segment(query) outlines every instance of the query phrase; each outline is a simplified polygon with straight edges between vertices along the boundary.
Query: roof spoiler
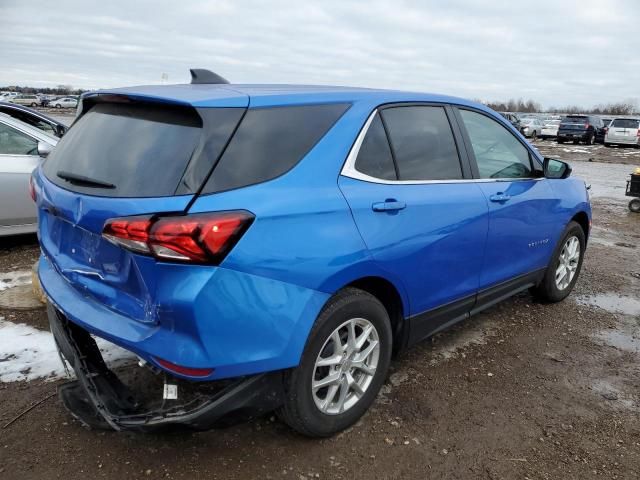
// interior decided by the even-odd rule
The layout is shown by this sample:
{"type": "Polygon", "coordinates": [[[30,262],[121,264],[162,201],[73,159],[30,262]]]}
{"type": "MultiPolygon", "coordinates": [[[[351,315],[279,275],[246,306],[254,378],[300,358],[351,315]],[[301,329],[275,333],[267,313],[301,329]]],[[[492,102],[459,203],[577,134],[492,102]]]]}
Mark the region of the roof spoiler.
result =
{"type": "Polygon", "coordinates": [[[190,69],[191,77],[191,84],[229,84],[229,81],[217,74],[209,70],[205,69],[190,69]]]}

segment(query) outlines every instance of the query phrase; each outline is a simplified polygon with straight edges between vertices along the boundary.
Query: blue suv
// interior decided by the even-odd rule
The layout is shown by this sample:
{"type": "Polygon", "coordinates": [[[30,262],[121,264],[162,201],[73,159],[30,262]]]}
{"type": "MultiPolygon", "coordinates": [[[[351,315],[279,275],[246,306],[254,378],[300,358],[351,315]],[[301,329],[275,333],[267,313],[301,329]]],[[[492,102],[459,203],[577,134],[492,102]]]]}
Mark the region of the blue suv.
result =
{"type": "Polygon", "coordinates": [[[504,118],[484,106],[462,99],[432,94],[322,86],[232,85],[208,72],[194,71],[191,85],[147,86],[100,91],[83,96],[80,117],[32,177],[32,193],[39,211],[40,279],[49,301],[48,316],[59,350],[76,372],[77,380],[59,387],[61,400],[74,416],[89,426],[145,431],[181,425],[199,429],[211,428],[234,414],[255,415],[276,409],[289,426],[309,436],[328,436],[353,424],[370,407],[386,377],[392,355],[527,288],[543,301],[557,302],[569,295],[579,275],[592,219],[585,182],[570,176],[570,166],[558,160],[542,158],[504,118]],[[162,381],[155,403],[137,392],[139,381],[126,381],[104,363],[93,336],[101,337],[136,354],[162,381]]]}

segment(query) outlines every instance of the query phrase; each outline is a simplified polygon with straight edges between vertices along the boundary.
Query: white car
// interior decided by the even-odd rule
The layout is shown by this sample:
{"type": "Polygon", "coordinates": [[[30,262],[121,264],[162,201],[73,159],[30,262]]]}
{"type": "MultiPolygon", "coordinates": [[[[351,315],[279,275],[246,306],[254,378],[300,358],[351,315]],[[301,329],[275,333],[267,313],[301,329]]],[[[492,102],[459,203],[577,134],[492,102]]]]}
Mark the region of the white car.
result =
{"type": "Polygon", "coordinates": [[[77,99],[70,97],[62,97],[64,98],[59,98],[53,101],[51,101],[49,105],[54,107],[57,108],[76,108],[78,104],[78,103],[77,99]]]}
{"type": "Polygon", "coordinates": [[[541,132],[540,137],[544,139],[547,138],[556,138],[558,130],[561,120],[559,119],[550,119],[544,121],[541,132]]]}
{"type": "Polygon", "coordinates": [[[58,142],[58,138],[48,134],[37,128],[27,124],[7,115],[0,113],[0,206],[0,236],[29,233],[35,232],[37,227],[36,218],[36,207],[30,196],[30,184],[29,180],[32,172],[52,150],[58,142]]]}
{"type": "Polygon", "coordinates": [[[640,119],[636,118],[617,118],[612,120],[612,121],[607,128],[604,141],[605,146],[609,146],[613,144],[624,145],[631,145],[640,146],[640,119]]]}
{"type": "Polygon", "coordinates": [[[522,118],[521,121],[521,129],[524,136],[534,139],[540,135],[542,131],[542,125],[537,118],[522,118]]]}

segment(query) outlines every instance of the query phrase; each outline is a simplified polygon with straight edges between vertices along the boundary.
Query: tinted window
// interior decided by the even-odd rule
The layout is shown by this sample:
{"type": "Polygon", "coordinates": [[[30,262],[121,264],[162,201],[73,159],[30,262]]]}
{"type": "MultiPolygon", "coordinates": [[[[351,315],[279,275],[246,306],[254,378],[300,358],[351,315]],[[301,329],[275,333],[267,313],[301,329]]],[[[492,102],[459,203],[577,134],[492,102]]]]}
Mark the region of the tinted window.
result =
{"type": "Polygon", "coordinates": [[[443,107],[420,106],[386,108],[382,112],[382,116],[388,131],[392,150],[397,164],[399,180],[428,180],[457,179],[462,178],[462,172],[455,142],[445,111],[443,107]]]}
{"type": "Polygon", "coordinates": [[[7,125],[0,123],[0,154],[17,155],[37,155],[37,141],[31,137],[7,125]]]}
{"type": "Polygon", "coordinates": [[[616,119],[611,123],[611,127],[626,128],[635,129],[639,128],[639,124],[640,122],[638,120],[630,119],[616,119]]]}
{"type": "Polygon", "coordinates": [[[469,136],[481,178],[524,178],[532,176],[531,165],[528,151],[509,130],[496,121],[485,115],[475,112],[461,109],[460,113],[469,136]]]}
{"type": "Polygon", "coordinates": [[[62,139],[44,164],[44,172],[51,181],[65,188],[94,195],[127,197],[169,196],[173,194],[199,141],[201,130],[201,119],[193,109],[120,104],[98,104],[78,120],[62,139]],[[103,189],[74,185],[56,176],[61,170],[115,185],[115,189],[103,189]]]}
{"type": "Polygon", "coordinates": [[[396,180],[397,178],[392,156],[383,124],[377,113],[371,124],[361,145],[355,164],[356,170],[360,172],[376,178],[388,180],[396,180]]]}
{"type": "Polygon", "coordinates": [[[562,121],[562,123],[569,123],[586,124],[587,122],[587,117],[581,116],[566,116],[562,121]]]}
{"type": "Polygon", "coordinates": [[[266,181],[277,177],[288,171],[300,161],[325,134],[348,108],[347,104],[322,104],[316,105],[249,109],[206,185],[203,192],[209,193],[233,189],[266,181]]]}

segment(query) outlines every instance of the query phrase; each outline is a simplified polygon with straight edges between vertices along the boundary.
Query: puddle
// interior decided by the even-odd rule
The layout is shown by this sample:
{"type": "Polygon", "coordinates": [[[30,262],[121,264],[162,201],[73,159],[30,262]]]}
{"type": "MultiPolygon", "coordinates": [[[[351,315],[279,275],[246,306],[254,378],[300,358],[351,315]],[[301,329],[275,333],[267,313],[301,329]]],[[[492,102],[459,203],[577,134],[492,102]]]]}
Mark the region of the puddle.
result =
{"type": "Polygon", "coordinates": [[[598,379],[591,383],[589,387],[594,393],[598,394],[606,401],[611,402],[611,404],[620,408],[632,410],[638,410],[640,406],[633,395],[624,392],[610,382],[604,379],[598,379]]]}
{"type": "Polygon", "coordinates": [[[592,306],[598,307],[612,313],[618,313],[626,315],[635,316],[640,315],[640,300],[632,297],[624,296],[614,293],[603,293],[605,294],[587,295],[583,295],[576,298],[576,302],[581,305],[592,306]]]}
{"type": "Polygon", "coordinates": [[[636,329],[635,331],[628,331],[628,329],[622,330],[605,330],[598,333],[595,337],[599,339],[608,345],[624,351],[640,354],[640,329],[636,329]]]}

